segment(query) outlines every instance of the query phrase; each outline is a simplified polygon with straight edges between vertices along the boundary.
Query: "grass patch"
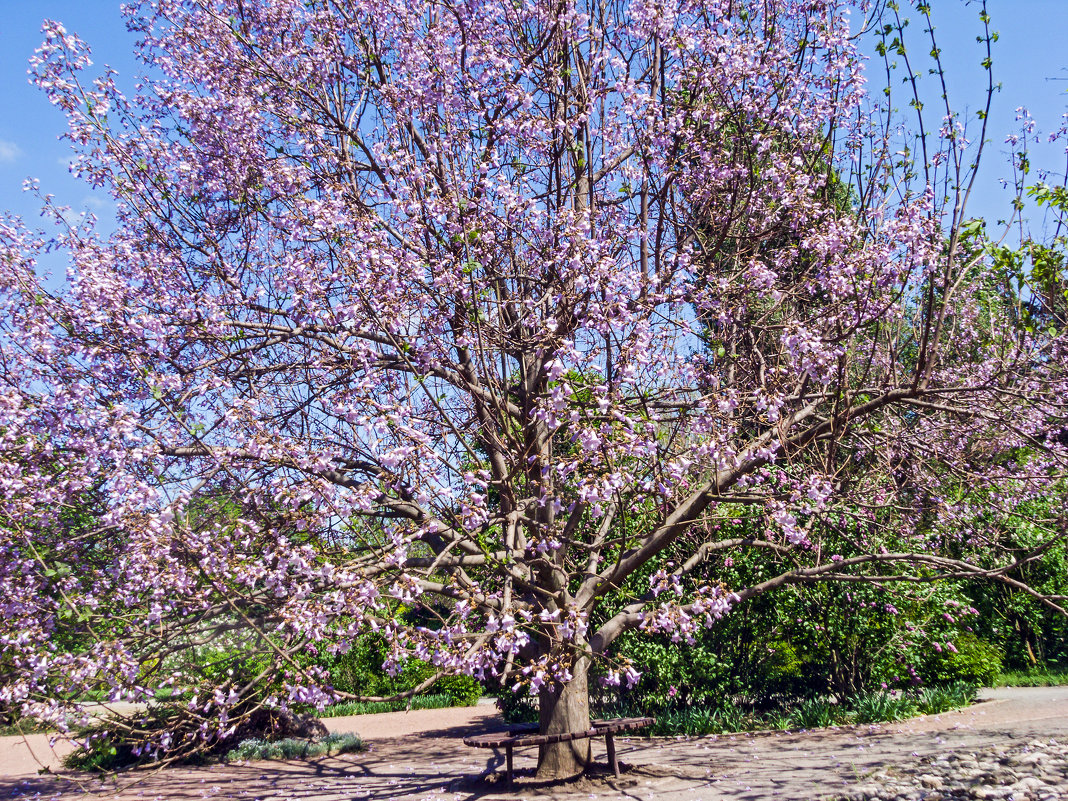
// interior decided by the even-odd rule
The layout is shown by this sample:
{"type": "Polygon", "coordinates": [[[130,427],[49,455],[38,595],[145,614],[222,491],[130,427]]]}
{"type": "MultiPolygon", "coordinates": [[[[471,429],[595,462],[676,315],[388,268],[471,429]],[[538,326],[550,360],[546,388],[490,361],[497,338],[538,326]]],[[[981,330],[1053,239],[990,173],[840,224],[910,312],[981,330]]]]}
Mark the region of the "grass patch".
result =
{"type": "Polygon", "coordinates": [[[20,736],[25,734],[44,733],[49,733],[58,731],[55,727],[49,724],[44,724],[32,719],[26,718],[12,724],[0,725],[0,737],[9,736],[20,736]]]}
{"type": "Polygon", "coordinates": [[[362,751],[366,748],[358,735],[350,733],[343,734],[330,734],[315,742],[289,738],[276,741],[267,741],[260,739],[243,740],[238,746],[226,754],[225,761],[244,761],[278,759],[297,759],[321,757],[362,751]]]}
{"type": "Polygon", "coordinates": [[[887,692],[868,693],[852,700],[849,722],[863,724],[898,721],[921,715],[936,714],[968,706],[974,702],[978,689],[975,685],[964,682],[955,682],[951,684],[926,687],[916,692],[907,694],[887,692]]]}
{"type": "Polygon", "coordinates": [[[666,710],[656,715],[656,722],[647,733],[652,735],[669,736],[683,734],[697,736],[707,734],[716,734],[742,730],[746,724],[745,713],[734,705],[716,708],[692,708],[666,710]]]}
{"type": "Polygon", "coordinates": [[[916,696],[920,714],[929,715],[969,706],[975,701],[978,691],[978,686],[965,682],[955,682],[951,684],[928,687],[921,690],[916,696]]]}
{"type": "MultiPolygon", "coordinates": [[[[761,730],[816,729],[841,725],[864,724],[899,721],[920,715],[935,714],[967,706],[975,700],[978,688],[966,682],[955,683],[902,692],[883,691],[864,694],[838,702],[826,697],[813,697],[782,701],[772,709],[759,710],[722,700],[704,705],[695,700],[682,707],[667,706],[658,708],[615,705],[595,708],[594,715],[602,718],[652,716],[656,718],[655,725],[635,736],[699,736],[761,730]]],[[[533,706],[521,709],[530,717],[533,706]]]]}
{"type": "Polygon", "coordinates": [[[1044,666],[1024,671],[1012,671],[1000,673],[993,686],[1024,687],[1039,687],[1068,685],[1068,667],[1044,666]]]}
{"type": "Polygon", "coordinates": [[[787,728],[815,729],[820,728],[825,728],[843,723],[851,722],[847,713],[837,703],[831,703],[829,699],[816,697],[802,700],[791,712],[789,719],[791,724],[787,728]]]}
{"type": "Polygon", "coordinates": [[[852,721],[858,724],[867,724],[903,720],[918,714],[919,707],[915,699],[898,693],[880,692],[862,695],[853,700],[851,713],[852,721]]]}
{"type": "Polygon", "coordinates": [[[447,708],[457,706],[472,706],[477,700],[460,699],[448,694],[430,694],[401,700],[374,702],[344,702],[328,706],[323,711],[315,714],[320,718],[326,718],[400,711],[447,708]]]}

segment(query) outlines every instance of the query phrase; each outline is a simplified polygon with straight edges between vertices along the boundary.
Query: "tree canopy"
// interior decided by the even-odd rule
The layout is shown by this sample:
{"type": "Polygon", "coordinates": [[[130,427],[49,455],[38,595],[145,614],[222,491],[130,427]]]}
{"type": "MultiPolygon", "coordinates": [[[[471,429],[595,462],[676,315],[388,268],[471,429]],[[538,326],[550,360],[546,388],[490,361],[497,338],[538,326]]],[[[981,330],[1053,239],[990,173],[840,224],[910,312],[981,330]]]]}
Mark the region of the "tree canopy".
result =
{"type": "MultiPolygon", "coordinates": [[[[643,666],[612,661],[612,641],[633,628],[688,637],[751,597],[790,583],[984,576],[1013,583],[1012,569],[1065,536],[1064,519],[1036,519],[1033,542],[1005,546],[997,523],[1028,499],[1061,497],[1068,453],[1064,325],[1033,326],[1020,306],[1042,300],[1004,283],[965,207],[977,150],[953,115],[904,157],[887,98],[867,93],[855,36],[867,10],[832,0],[350,2],[273,0],[153,0],[126,8],[150,77],[128,98],[109,73],[91,79],[88,46],[53,22],[33,66],[35,80],[68,116],[77,172],[117,201],[115,233],[65,224],[41,233],[12,218],[1,225],[0,538],[5,676],[0,698],[47,719],[88,688],[135,701],[172,687],[172,725],[143,737],[162,756],[187,753],[233,729],[257,683],[276,682],[268,704],[322,703],[334,696],[301,655],[318,649],[343,650],[366,631],[385,636],[391,670],[415,656],[448,673],[494,676],[540,696],[543,732],[586,727],[589,660],[606,659],[608,681],[633,681],[643,666]],[[174,655],[225,636],[267,657],[253,682],[190,675],[175,667],[174,655]],[[709,558],[745,548],[766,551],[781,567],[776,577],[750,587],[724,585],[709,558]],[[763,513],[763,534],[728,535],[739,507],[763,513]],[[37,260],[54,250],[70,261],[65,282],[44,279],[37,260]],[[77,648],[55,635],[77,626],[77,648]],[[830,531],[851,550],[829,552],[830,531]]],[[[587,740],[543,749],[543,773],[570,774],[588,761],[587,740]]]]}

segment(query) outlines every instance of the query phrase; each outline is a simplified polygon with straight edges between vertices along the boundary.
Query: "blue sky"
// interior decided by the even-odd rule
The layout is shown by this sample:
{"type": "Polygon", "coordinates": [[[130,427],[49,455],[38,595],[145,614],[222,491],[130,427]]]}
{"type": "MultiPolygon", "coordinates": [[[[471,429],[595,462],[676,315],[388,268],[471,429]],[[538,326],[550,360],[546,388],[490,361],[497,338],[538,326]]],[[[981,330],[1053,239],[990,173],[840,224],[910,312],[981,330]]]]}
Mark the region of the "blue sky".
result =
{"type": "Polygon", "coordinates": [[[24,179],[31,177],[40,179],[42,192],[55,194],[60,201],[78,211],[88,209],[106,216],[109,205],[100,193],[93,194],[86,185],[69,177],[67,167],[71,152],[69,144],[58,140],[66,126],[64,114],[50,105],[44,94],[28,83],[28,61],[42,40],[41,25],[45,18],[57,20],[89,42],[93,52],[94,67],[107,63],[120,70],[126,86],[138,69],[133,54],[135,38],[125,30],[117,0],[0,0],[0,122],[0,209],[22,214],[28,221],[36,215],[39,202],[21,189],[24,179]]]}
{"type": "MultiPolygon", "coordinates": [[[[27,62],[41,40],[40,27],[44,18],[56,19],[91,44],[95,65],[108,64],[120,71],[120,85],[129,89],[139,68],[133,54],[135,38],[125,31],[117,0],[0,0],[0,154],[0,208],[23,215],[29,221],[37,215],[37,200],[20,190],[25,177],[39,178],[43,189],[77,212],[89,210],[107,219],[110,203],[67,175],[69,145],[56,139],[66,126],[62,115],[27,80],[27,62]]],[[[1015,107],[1027,106],[1044,131],[1056,128],[1068,106],[1068,0],[990,0],[991,26],[1001,34],[995,50],[994,76],[1003,86],[992,111],[990,145],[972,213],[993,220],[1006,214],[1008,200],[997,180],[1010,174],[1004,159],[1004,136],[1014,129],[1015,107]]],[[[977,5],[959,0],[940,0],[935,5],[937,33],[949,70],[951,96],[957,108],[980,108],[985,75],[979,64],[982,54],[974,38],[980,31],[977,5]]],[[[1063,145],[1036,149],[1035,165],[1064,171],[1063,145]]]]}

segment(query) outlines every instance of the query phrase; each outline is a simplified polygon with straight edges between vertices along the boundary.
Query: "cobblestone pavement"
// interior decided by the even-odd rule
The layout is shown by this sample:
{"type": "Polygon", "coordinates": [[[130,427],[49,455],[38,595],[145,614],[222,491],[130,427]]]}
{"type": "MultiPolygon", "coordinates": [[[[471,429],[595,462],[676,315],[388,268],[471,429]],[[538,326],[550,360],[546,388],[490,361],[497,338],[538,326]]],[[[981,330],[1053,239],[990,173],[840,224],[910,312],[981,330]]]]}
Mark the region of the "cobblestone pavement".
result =
{"type": "Polygon", "coordinates": [[[1068,745],[1057,741],[1036,739],[1024,744],[994,746],[976,751],[924,758],[910,765],[901,765],[877,771],[863,783],[840,797],[844,801],[949,801],[959,799],[1012,799],[1016,801],[1057,801],[1068,797],[1068,745]]]}

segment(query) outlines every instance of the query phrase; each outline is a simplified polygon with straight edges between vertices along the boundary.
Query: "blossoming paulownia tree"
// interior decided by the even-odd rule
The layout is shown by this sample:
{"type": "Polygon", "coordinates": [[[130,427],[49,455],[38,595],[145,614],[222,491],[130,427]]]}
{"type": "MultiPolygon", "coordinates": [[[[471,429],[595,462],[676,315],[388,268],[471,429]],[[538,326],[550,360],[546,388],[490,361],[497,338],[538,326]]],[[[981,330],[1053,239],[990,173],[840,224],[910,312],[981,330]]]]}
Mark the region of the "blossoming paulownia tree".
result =
{"type": "MultiPolygon", "coordinates": [[[[636,626],[686,637],[746,598],[784,584],[816,580],[885,580],[892,566],[919,565],[931,575],[1007,574],[1026,554],[1000,554],[994,534],[979,548],[995,567],[933,550],[919,516],[901,536],[912,548],[880,551],[873,533],[849,559],[824,551],[815,533],[829,509],[893,505],[894,487],[923,481],[936,516],[951,521],[954,499],[937,494],[955,479],[1032,495],[1052,492],[1064,463],[1064,339],[1057,330],[1029,332],[1005,303],[979,292],[989,268],[961,230],[969,155],[951,117],[919,170],[906,173],[864,90],[844,5],[830,0],[655,2],[350,2],[271,0],[157,0],[126,9],[151,74],[135,99],[121,95],[109,74],[90,82],[88,48],[54,23],[33,65],[35,79],[68,115],[77,172],[115,197],[119,224],[111,236],[63,223],[49,236],[10,220],[2,226],[2,530],[5,676],[0,700],[50,720],[88,688],[135,701],[172,687],[167,731],[122,723],[163,759],[189,754],[230,733],[260,705],[329,700],[305,654],[347,648],[362,632],[379,631],[391,645],[390,670],[414,655],[444,672],[499,676],[538,695],[543,733],[587,728],[590,660],[606,658],[609,681],[633,680],[642,666],[611,662],[612,640],[636,626]],[[175,655],[224,638],[265,657],[252,681],[185,674],[175,655]],[[751,546],[777,555],[782,575],[756,587],[722,587],[700,567],[715,553],[751,546]],[[716,523],[743,503],[767,511],[764,537],[724,540],[716,523]],[[58,249],[70,260],[63,287],[39,276],[38,255],[58,249]],[[691,544],[682,562],[656,562],[678,542],[691,544]]],[[[573,774],[589,761],[588,740],[543,747],[541,775],[573,774]]]]}

